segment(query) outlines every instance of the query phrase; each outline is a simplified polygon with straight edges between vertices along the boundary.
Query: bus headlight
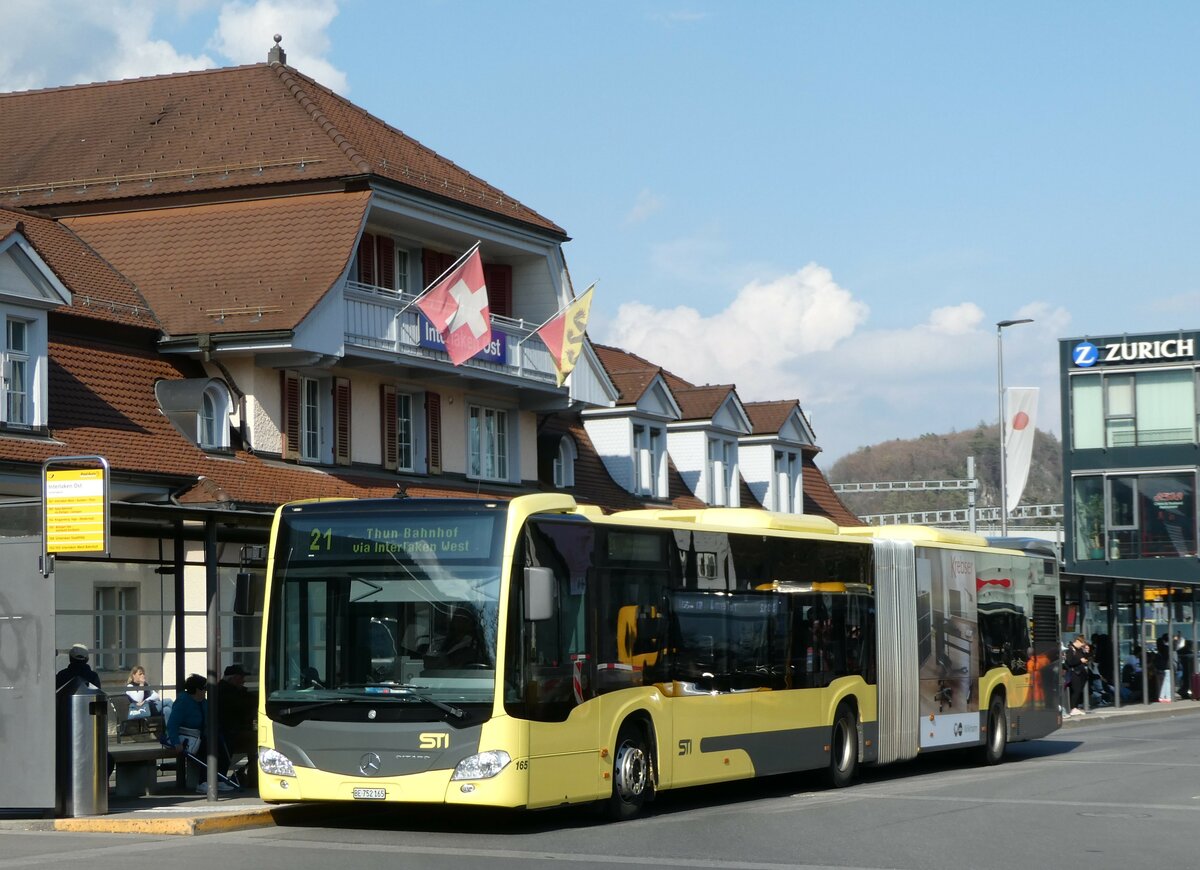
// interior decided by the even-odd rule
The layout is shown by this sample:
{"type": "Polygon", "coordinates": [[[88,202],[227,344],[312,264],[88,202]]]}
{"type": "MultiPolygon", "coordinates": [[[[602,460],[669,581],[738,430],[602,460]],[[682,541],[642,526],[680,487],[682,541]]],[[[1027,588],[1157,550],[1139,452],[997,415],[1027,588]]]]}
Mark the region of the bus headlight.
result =
{"type": "Polygon", "coordinates": [[[452,776],[452,781],[487,779],[494,777],[499,773],[510,763],[511,759],[508,753],[502,750],[492,750],[470,756],[462,760],[456,767],[452,776]]]}
{"type": "Polygon", "coordinates": [[[260,746],[258,750],[258,760],[260,768],[265,774],[276,776],[287,776],[292,777],[296,776],[293,764],[285,755],[271,748],[260,746]]]}

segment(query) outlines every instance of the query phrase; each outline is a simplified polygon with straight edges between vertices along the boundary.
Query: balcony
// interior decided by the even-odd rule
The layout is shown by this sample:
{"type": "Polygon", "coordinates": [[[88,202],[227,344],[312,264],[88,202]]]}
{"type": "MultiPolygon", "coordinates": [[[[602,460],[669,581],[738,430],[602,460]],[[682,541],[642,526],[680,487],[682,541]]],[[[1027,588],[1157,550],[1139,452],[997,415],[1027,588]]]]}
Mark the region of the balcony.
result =
{"type": "MultiPolygon", "coordinates": [[[[448,363],[450,358],[441,347],[435,331],[413,303],[418,296],[348,280],[345,287],[345,341],[347,346],[393,354],[413,360],[448,363]]],[[[555,368],[548,350],[525,321],[492,315],[493,346],[465,363],[461,368],[496,374],[548,386],[557,393],[555,368]]]]}

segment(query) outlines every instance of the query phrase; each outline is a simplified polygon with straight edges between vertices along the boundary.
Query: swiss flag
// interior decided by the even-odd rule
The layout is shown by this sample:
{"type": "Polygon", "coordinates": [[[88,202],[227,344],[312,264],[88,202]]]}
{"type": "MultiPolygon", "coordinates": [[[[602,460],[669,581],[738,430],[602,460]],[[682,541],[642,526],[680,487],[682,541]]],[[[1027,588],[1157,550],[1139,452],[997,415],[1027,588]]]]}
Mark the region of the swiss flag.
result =
{"type": "Polygon", "coordinates": [[[416,303],[418,307],[440,333],[451,361],[455,366],[460,365],[488,346],[492,340],[489,305],[480,254],[477,247],[463,261],[453,268],[416,303]]]}

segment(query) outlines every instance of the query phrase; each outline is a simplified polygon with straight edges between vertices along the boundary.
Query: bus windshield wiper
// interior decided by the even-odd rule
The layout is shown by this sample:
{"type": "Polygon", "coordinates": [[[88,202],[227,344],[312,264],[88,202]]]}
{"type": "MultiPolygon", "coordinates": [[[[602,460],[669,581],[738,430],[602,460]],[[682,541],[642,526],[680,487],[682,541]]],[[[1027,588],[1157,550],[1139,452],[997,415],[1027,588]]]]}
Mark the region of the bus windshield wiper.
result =
{"type": "Polygon", "coordinates": [[[467,713],[462,709],[441,701],[418,691],[420,687],[388,681],[356,684],[346,684],[338,688],[360,688],[370,695],[387,697],[392,696],[399,698],[410,698],[430,705],[461,721],[467,717],[467,713]]]}
{"type": "Polygon", "coordinates": [[[293,718],[316,709],[348,703],[357,700],[357,696],[339,696],[281,708],[278,712],[279,718],[293,718]]]}

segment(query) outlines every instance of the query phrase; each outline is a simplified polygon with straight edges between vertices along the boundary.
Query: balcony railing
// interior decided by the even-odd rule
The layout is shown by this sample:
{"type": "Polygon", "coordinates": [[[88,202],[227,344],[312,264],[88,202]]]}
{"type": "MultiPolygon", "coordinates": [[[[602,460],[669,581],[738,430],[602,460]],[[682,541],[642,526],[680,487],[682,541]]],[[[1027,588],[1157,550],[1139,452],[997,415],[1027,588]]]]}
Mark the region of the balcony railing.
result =
{"type": "MultiPolygon", "coordinates": [[[[417,296],[348,280],[344,293],[346,318],[345,337],[347,345],[444,362],[449,359],[428,322],[413,303],[417,296]]],[[[465,363],[465,368],[496,372],[512,377],[553,385],[556,380],[555,371],[549,352],[539,338],[531,337],[534,328],[522,320],[492,315],[493,347],[465,363]]]]}

